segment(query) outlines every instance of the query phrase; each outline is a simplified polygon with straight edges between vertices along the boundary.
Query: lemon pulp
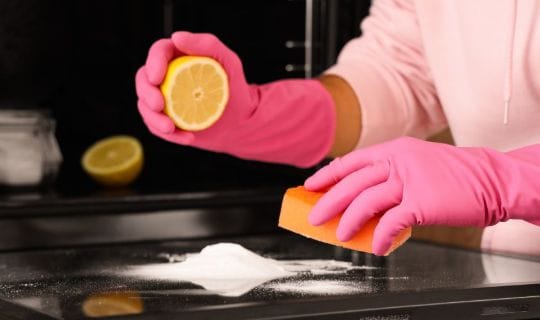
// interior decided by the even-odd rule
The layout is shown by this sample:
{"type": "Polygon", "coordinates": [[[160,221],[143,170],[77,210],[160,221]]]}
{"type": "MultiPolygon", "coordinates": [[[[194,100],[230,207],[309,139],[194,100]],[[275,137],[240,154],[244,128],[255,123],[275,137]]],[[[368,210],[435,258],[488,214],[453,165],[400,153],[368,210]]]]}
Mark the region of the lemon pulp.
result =
{"type": "Polygon", "coordinates": [[[228,79],[226,73],[220,64],[215,60],[207,57],[189,56],[185,56],[175,59],[169,63],[168,69],[164,80],[160,88],[165,100],[165,113],[170,117],[177,127],[189,131],[196,131],[203,130],[213,125],[221,116],[225,109],[229,96],[228,79]]]}

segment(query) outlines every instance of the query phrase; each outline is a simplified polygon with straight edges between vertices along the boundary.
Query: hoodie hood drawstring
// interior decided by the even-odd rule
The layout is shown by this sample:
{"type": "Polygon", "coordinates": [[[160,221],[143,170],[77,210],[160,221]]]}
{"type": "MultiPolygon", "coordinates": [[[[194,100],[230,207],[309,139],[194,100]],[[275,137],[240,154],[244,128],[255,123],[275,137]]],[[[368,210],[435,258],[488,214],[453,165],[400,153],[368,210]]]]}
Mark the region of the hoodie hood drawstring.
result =
{"type": "Polygon", "coordinates": [[[515,36],[516,22],[517,0],[512,0],[512,5],[510,11],[510,30],[508,38],[507,49],[508,49],[506,58],[507,58],[505,69],[504,80],[504,87],[503,91],[504,99],[504,115],[503,124],[507,126],[509,119],[509,114],[510,104],[512,96],[512,78],[513,56],[514,38],[515,36]]]}

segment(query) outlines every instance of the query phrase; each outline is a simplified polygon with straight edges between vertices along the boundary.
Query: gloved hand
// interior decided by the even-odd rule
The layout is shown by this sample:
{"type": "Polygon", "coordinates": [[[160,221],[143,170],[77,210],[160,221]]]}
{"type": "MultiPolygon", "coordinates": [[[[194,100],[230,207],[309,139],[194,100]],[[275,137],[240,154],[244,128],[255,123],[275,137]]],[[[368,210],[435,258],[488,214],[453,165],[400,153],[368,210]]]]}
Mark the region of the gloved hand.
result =
{"type": "Polygon", "coordinates": [[[162,39],[154,43],[150,49],[146,63],[136,74],[136,87],[138,98],[138,108],[149,130],[155,135],[171,142],[229,154],[246,159],[289,164],[301,167],[308,167],[316,164],[326,156],[333,142],[335,126],[335,107],[331,97],[324,87],[316,80],[285,80],[262,85],[249,85],[246,81],[239,57],[211,34],[194,34],[187,32],[175,32],[170,39],[162,39]],[[222,116],[212,127],[197,132],[188,132],[178,129],[162,111],[164,107],[164,100],[159,87],[165,75],[169,61],[182,55],[208,56],[220,62],[228,75],[230,95],[228,103],[222,116]]]}
{"type": "Polygon", "coordinates": [[[382,216],[374,232],[373,247],[374,254],[383,255],[389,249],[392,239],[404,228],[416,225],[486,226],[510,219],[522,219],[540,225],[540,144],[505,153],[483,148],[462,148],[405,137],[353,152],[341,158],[337,158],[307,179],[304,186],[310,191],[319,191],[331,187],[315,206],[309,216],[310,224],[319,225],[343,212],[337,231],[337,239],[347,241],[361,228],[366,221],[375,216],[382,216]]]}

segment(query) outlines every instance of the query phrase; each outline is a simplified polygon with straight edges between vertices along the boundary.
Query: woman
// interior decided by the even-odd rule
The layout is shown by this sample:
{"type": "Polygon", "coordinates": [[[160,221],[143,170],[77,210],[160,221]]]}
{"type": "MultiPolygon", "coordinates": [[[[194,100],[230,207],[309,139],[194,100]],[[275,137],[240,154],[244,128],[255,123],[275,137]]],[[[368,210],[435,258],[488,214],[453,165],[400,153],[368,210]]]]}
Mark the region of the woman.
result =
{"type": "Polygon", "coordinates": [[[540,6],[537,1],[446,1],[378,0],[373,3],[370,14],[362,23],[363,36],[349,42],[341,52],[336,65],[327,70],[318,80],[284,80],[262,85],[246,84],[239,57],[212,35],[177,32],[171,38],[157,41],[151,48],[146,63],[136,75],[139,110],[150,131],[161,138],[177,143],[230,154],[241,158],[309,167],[328,156],[337,158],[306,181],[304,186],[310,190],[322,190],[332,186],[310,214],[309,221],[318,226],[343,211],[337,233],[339,240],[346,241],[373,215],[383,215],[374,235],[373,247],[376,254],[384,254],[399,230],[414,225],[485,226],[482,242],[483,249],[540,254],[540,19],[540,6]],[[164,76],[168,61],[183,54],[214,57],[223,65],[229,75],[230,99],[223,117],[212,128],[196,133],[179,131],[162,112],[163,100],[158,88],[164,76]],[[457,147],[420,140],[448,126],[452,130],[457,147]]]}

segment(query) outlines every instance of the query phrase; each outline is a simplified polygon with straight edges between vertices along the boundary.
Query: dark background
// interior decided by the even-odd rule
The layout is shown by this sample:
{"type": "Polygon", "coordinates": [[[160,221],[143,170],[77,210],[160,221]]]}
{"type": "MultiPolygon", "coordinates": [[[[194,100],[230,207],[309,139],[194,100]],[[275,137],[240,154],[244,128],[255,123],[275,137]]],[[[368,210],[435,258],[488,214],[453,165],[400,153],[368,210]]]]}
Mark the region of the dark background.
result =
{"type": "MultiPolygon", "coordinates": [[[[214,33],[242,57],[248,82],[262,83],[288,77],[305,77],[304,70],[286,72],[285,65],[304,65],[304,48],[286,48],[285,41],[303,41],[305,36],[305,1],[297,0],[204,0],[0,0],[0,108],[40,107],[50,110],[57,122],[57,136],[64,159],[58,179],[53,188],[58,195],[69,197],[91,194],[100,190],[82,171],[79,162],[82,153],[94,141],[112,134],[131,134],[142,141],[145,151],[145,167],[141,176],[131,189],[137,193],[155,193],[209,190],[248,189],[263,187],[284,187],[300,184],[314,169],[303,170],[283,165],[267,164],[237,159],[224,155],[172,144],[152,136],[147,130],[137,112],[134,85],[134,73],[144,63],[149,46],[157,39],[169,36],[172,31],[183,30],[214,33]]],[[[352,0],[313,0],[314,18],[313,76],[317,75],[335,60],[336,54],[347,40],[359,34],[359,22],[367,13],[370,1],[352,0]]]]}

